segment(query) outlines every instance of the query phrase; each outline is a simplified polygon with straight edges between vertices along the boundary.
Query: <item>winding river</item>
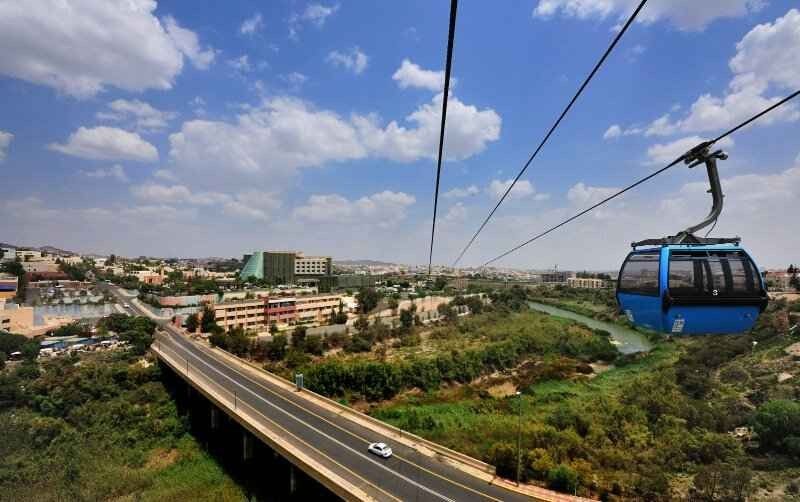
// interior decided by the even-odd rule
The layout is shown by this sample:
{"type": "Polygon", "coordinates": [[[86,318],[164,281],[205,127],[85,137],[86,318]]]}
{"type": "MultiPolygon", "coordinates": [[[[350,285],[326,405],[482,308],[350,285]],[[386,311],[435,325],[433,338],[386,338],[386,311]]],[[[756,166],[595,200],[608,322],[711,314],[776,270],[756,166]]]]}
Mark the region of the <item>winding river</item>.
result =
{"type": "Polygon", "coordinates": [[[599,329],[604,330],[610,333],[612,341],[621,353],[626,354],[638,352],[648,352],[652,347],[652,343],[648,340],[646,336],[634,330],[615,324],[596,320],[586,316],[556,307],[535,302],[528,302],[530,307],[535,310],[547,313],[552,315],[577,321],[593,329],[599,329]]]}

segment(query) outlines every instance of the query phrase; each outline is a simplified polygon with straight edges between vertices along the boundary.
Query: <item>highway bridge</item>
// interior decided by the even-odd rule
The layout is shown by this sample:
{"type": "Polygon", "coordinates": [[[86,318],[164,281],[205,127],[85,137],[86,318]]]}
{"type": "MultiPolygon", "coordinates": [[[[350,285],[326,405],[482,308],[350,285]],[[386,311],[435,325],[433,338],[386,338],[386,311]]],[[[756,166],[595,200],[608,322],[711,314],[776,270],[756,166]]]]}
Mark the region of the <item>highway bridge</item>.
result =
{"type": "MultiPolygon", "coordinates": [[[[227,353],[191,339],[183,330],[162,321],[152,349],[159,359],[243,427],[308,475],[345,500],[412,501],[521,501],[526,500],[569,501],[586,500],[525,485],[520,487],[495,475],[491,466],[390,426],[307,390],[298,391],[292,383],[261,370],[227,353]],[[395,453],[391,458],[383,459],[367,452],[368,443],[381,441],[390,445],[395,453]]],[[[132,313],[153,316],[145,307],[111,288],[111,292],[130,305],[132,313]]]]}

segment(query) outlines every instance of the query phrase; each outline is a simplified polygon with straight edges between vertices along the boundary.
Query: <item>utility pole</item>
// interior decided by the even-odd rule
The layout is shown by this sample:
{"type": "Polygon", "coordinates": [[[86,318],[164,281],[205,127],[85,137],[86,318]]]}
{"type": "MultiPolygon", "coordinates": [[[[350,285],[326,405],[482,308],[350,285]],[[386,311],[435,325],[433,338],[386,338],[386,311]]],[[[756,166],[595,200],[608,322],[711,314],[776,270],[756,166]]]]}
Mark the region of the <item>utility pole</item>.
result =
{"type": "Polygon", "coordinates": [[[521,453],[521,437],[522,415],[522,404],[521,397],[522,393],[518,390],[516,393],[519,408],[518,413],[519,418],[518,421],[517,453],[517,458],[516,479],[517,487],[520,483],[521,453]]]}

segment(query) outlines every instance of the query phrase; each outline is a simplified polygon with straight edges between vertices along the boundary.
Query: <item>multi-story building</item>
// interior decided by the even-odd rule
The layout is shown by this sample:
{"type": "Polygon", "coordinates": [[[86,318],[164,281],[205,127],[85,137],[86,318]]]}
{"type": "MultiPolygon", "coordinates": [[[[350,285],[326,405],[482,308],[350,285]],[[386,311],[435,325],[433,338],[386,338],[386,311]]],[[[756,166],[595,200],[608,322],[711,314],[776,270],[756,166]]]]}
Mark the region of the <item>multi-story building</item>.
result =
{"type": "Polygon", "coordinates": [[[261,331],[267,329],[270,324],[283,325],[308,324],[321,324],[329,321],[331,312],[337,311],[342,300],[342,295],[313,295],[300,297],[278,297],[228,301],[213,305],[216,321],[219,326],[226,330],[237,327],[252,331],[261,331]]]}
{"type": "Polygon", "coordinates": [[[250,300],[238,300],[214,305],[215,320],[218,325],[227,331],[233,328],[240,327],[246,330],[250,330],[255,331],[262,330],[267,326],[266,319],[266,308],[262,299],[254,299],[250,300]]]}
{"type": "Polygon", "coordinates": [[[60,269],[59,265],[53,261],[48,260],[44,260],[28,261],[22,261],[22,266],[26,273],[47,273],[58,272],[60,269]]]}
{"type": "Polygon", "coordinates": [[[331,312],[337,312],[342,300],[341,295],[336,295],[330,294],[328,295],[323,295],[303,297],[298,297],[295,302],[297,315],[296,324],[302,324],[321,323],[330,321],[331,312]]]}
{"type": "Polygon", "coordinates": [[[601,279],[593,278],[588,278],[569,277],[567,280],[567,285],[574,288],[595,289],[600,289],[605,287],[605,281],[601,279]]]}
{"type": "Polygon", "coordinates": [[[12,298],[16,295],[17,290],[18,286],[18,279],[16,276],[8,274],[0,274],[0,300],[12,298]]]}
{"type": "Polygon", "coordinates": [[[240,272],[239,276],[243,281],[253,277],[266,280],[272,284],[291,284],[307,282],[314,282],[321,277],[331,276],[332,270],[332,261],[331,257],[306,256],[301,253],[292,251],[257,251],[243,257],[245,264],[240,272]]]}

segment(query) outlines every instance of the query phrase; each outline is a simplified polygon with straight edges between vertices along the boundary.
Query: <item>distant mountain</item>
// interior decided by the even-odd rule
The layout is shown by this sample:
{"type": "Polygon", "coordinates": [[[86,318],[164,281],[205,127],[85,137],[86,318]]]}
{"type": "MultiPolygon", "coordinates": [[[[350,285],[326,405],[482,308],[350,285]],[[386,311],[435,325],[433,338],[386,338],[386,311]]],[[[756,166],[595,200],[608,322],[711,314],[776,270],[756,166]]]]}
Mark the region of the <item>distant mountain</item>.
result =
{"type": "Polygon", "coordinates": [[[374,267],[388,267],[397,266],[398,264],[389,262],[385,262],[374,260],[334,260],[333,263],[335,265],[355,267],[371,266],[374,267]]]}
{"type": "Polygon", "coordinates": [[[27,249],[45,252],[49,254],[64,256],[79,254],[77,253],[65,250],[52,246],[48,245],[39,247],[33,246],[26,246],[14,244],[4,243],[0,243],[0,247],[8,247],[16,249],[27,249]]]}

